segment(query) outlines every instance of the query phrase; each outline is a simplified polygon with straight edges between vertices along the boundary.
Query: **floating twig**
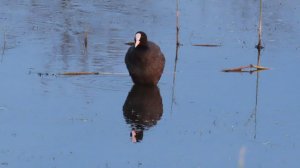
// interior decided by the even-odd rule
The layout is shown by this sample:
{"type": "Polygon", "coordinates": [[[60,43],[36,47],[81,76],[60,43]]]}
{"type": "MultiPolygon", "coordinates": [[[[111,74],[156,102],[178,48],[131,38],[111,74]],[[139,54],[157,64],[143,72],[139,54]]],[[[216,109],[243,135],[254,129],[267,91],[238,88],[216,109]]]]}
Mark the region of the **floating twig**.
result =
{"type": "Polygon", "coordinates": [[[81,75],[99,75],[99,72],[63,72],[65,73],[60,73],[57,75],[68,75],[72,76],[81,75]]]}
{"type": "Polygon", "coordinates": [[[128,73],[121,73],[105,72],[63,72],[65,73],[60,73],[57,75],[67,75],[71,76],[82,75],[128,75],[128,73]]]}
{"type": "Polygon", "coordinates": [[[258,65],[254,65],[250,64],[250,65],[252,68],[256,68],[258,70],[269,70],[270,68],[265,67],[258,65]]]}
{"type": "Polygon", "coordinates": [[[105,72],[88,72],[80,71],[78,72],[70,72],[56,73],[58,74],[52,73],[36,73],[40,76],[55,76],[59,75],[70,76],[88,75],[124,75],[124,76],[129,74],[127,73],[121,73],[105,72]]]}
{"type": "Polygon", "coordinates": [[[251,65],[237,67],[235,68],[225,69],[221,71],[225,72],[252,72],[265,70],[269,70],[269,68],[257,65],[249,64],[251,65]]]}
{"type": "Polygon", "coordinates": [[[219,47],[223,45],[219,44],[191,44],[194,46],[208,47],[219,47]]]}

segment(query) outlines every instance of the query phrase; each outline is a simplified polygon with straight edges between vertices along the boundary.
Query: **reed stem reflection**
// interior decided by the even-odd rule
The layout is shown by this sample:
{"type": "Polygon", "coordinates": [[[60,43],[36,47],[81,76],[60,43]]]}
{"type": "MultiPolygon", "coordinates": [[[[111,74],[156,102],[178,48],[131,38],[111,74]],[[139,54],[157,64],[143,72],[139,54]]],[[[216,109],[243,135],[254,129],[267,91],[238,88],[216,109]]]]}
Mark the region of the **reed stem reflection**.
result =
{"type": "MultiPolygon", "coordinates": [[[[257,112],[258,106],[259,90],[259,75],[260,71],[256,71],[256,89],[255,100],[255,104],[253,112],[251,114],[249,119],[248,120],[249,123],[252,119],[254,123],[254,133],[253,138],[256,139],[257,122],[257,112]]],[[[261,49],[259,47],[258,50],[258,56],[257,65],[260,65],[260,59],[261,51],[260,53],[261,49]]]]}
{"type": "Polygon", "coordinates": [[[173,106],[175,102],[175,86],[177,66],[178,56],[179,48],[181,44],[180,45],[179,38],[179,29],[180,31],[179,24],[179,0],[177,0],[176,3],[176,43],[175,60],[173,74],[172,92],[171,114],[173,111],[173,106]]]}

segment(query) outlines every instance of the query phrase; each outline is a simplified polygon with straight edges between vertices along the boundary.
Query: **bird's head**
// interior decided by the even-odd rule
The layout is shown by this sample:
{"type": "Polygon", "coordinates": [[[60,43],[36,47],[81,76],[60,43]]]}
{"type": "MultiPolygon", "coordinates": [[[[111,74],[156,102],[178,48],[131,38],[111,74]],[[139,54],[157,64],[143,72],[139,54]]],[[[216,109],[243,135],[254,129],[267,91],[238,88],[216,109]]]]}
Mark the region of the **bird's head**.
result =
{"type": "Polygon", "coordinates": [[[142,31],[138,31],[135,35],[134,41],[135,45],[135,48],[139,46],[142,46],[147,44],[147,35],[143,32],[142,31]]]}

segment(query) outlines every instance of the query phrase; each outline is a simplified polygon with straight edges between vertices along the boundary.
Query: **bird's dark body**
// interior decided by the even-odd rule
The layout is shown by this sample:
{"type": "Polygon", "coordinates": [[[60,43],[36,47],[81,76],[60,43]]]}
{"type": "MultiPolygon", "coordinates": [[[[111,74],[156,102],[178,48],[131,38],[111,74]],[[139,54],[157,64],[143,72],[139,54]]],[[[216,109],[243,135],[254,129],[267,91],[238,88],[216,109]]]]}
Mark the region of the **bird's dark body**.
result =
{"type": "Polygon", "coordinates": [[[160,79],[164,69],[165,62],[165,58],[159,47],[154,43],[150,41],[148,41],[145,45],[141,45],[136,47],[134,46],[130,47],[127,52],[125,58],[125,62],[130,75],[132,79],[135,84],[148,85],[156,85],[160,79]]]}

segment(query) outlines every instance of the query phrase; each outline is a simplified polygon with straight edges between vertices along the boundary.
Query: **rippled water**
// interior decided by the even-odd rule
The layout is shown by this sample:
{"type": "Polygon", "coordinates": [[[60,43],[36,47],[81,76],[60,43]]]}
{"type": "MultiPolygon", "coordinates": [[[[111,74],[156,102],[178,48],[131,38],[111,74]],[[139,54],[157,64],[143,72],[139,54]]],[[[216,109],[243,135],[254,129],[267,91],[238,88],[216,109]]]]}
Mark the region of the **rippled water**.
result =
{"type": "Polygon", "coordinates": [[[289,1],[263,1],[263,43],[265,47],[261,54],[261,64],[271,70],[255,73],[223,73],[221,69],[255,64],[257,59],[257,51],[254,47],[257,43],[257,28],[259,12],[259,0],[254,0],[245,2],[229,1],[179,1],[179,21],[180,29],[179,38],[181,45],[178,50],[178,59],[175,76],[173,75],[176,51],[176,1],[167,0],[157,1],[116,1],[100,0],[76,1],[64,0],[58,1],[30,0],[4,1],[0,2],[0,40],[1,52],[0,75],[0,167],[166,167],[239,167],[239,163],[245,167],[298,167],[298,161],[300,137],[298,133],[300,86],[298,66],[300,62],[300,25],[299,12],[300,4],[297,0],[289,1]],[[134,33],[139,30],[145,31],[151,40],[159,44],[166,57],[165,71],[158,87],[150,88],[133,87],[124,62],[124,56],[128,48],[124,43],[132,41],[134,33]],[[56,75],[65,72],[103,72],[109,75],[94,75],[72,76],[56,75]],[[221,44],[221,47],[196,47],[192,44],[221,44]],[[137,143],[132,143],[132,130],[136,130],[139,138],[137,143]],[[87,38],[87,47],[83,44],[87,38]]]}

